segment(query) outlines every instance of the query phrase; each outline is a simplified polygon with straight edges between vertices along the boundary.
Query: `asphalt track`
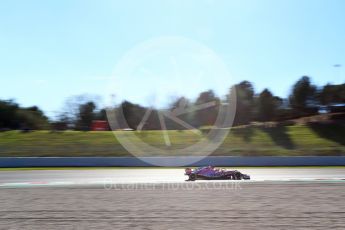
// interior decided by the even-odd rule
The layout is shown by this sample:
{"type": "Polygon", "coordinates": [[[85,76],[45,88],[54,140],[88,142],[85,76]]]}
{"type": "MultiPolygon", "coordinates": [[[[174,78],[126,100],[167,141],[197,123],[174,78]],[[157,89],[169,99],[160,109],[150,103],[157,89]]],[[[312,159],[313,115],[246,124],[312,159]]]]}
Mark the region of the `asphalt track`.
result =
{"type": "MultiPolygon", "coordinates": [[[[169,169],[152,168],[148,169],[131,169],[122,168],[118,169],[100,169],[96,170],[92,169],[80,170],[50,170],[0,171],[0,187],[33,186],[45,185],[49,186],[56,185],[66,186],[81,185],[99,185],[112,183],[116,184],[133,183],[177,183],[182,182],[186,179],[183,168],[169,169]]],[[[251,182],[268,181],[300,181],[329,180],[345,180],[345,167],[325,167],[285,168],[239,168],[238,170],[251,176],[251,182]]]]}
{"type": "Polygon", "coordinates": [[[183,169],[160,169],[78,170],[4,171],[0,172],[0,229],[331,229],[344,229],[345,223],[345,179],[345,168],[241,168],[240,171],[252,175],[253,181],[240,181],[184,182],[183,169]]]}

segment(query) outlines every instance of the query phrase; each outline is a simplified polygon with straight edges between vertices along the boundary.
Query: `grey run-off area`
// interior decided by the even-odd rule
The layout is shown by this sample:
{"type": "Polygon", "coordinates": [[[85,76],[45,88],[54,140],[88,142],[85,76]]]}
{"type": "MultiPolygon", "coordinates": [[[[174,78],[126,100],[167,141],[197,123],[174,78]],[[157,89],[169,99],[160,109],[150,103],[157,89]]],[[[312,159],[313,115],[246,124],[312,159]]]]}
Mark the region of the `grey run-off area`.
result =
{"type": "Polygon", "coordinates": [[[252,175],[253,181],[184,182],[183,168],[161,169],[121,169],[77,170],[44,170],[0,171],[0,184],[8,183],[31,182],[33,186],[21,187],[0,187],[0,229],[205,229],[342,229],[345,225],[345,203],[343,199],[345,195],[345,181],[340,179],[345,177],[345,167],[306,168],[239,168],[240,171],[252,175]],[[34,186],[45,182],[62,182],[64,181],[76,182],[67,186],[34,186]],[[95,183],[105,180],[104,178],[112,179],[112,184],[95,183]]]}
{"type": "Polygon", "coordinates": [[[238,186],[213,187],[204,183],[195,182],[192,189],[175,188],[169,189],[157,186],[154,190],[136,189],[107,189],[95,187],[83,188],[54,188],[50,187],[40,188],[0,189],[1,204],[0,209],[0,229],[158,229],[297,229],[342,229],[345,225],[345,203],[343,199],[345,195],[345,183],[319,183],[277,182],[243,183],[238,186]]]}

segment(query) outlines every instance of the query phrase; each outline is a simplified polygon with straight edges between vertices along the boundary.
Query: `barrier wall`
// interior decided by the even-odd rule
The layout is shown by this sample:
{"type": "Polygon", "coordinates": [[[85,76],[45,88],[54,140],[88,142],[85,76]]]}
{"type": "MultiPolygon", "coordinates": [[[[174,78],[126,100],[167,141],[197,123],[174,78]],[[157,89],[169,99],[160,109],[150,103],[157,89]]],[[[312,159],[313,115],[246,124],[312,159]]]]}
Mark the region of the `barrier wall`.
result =
{"type": "Polygon", "coordinates": [[[250,157],[228,156],[208,156],[202,159],[199,157],[143,157],[142,160],[134,157],[0,157],[0,167],[80,167],[97,167],[118,166],[137,167],[158,165],[159,166],[196,166],[212,165],[217,166],[345,166],[345,156],[298,156],[294,157],[274,156],[250,157]],[[191,164],[188,162],[197,162],[191,164]]]}

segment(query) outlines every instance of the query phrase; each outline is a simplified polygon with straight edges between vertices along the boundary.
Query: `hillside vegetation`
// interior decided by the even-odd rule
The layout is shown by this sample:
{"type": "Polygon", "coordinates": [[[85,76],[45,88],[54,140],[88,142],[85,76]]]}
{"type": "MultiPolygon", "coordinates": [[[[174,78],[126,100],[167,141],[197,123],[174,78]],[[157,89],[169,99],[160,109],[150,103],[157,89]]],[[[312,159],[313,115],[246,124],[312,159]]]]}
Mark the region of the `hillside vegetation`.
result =
{"type": "MultiPolygon", "coordinates": [[[[228,155],[259,156],[270,155],[274,156],[318,155],[345,155],[345,127],[341,124],[333,124],[312,123],[308,124],[266,126],[251,125],[240,127],[232,128],[229,134],[223,143],[212,155],[228,155]]],[[[9,131],[5,132],[0,132],[0,156],[96,156],[131,156],[122,146],[115,137],[111,131],[102,132],[65,131],[61,132],[41,131],[34,131],[25,133],[18,131],[9,131]]],[[[166,132],[168,132],[172,145],[170,148],[183,148],[197,142],[201,137],[190,131],[186,130],[181,130],[177,131],[171,130],[166,132]]],[[[162,131],[143,131],[139,133],[134,131],[132,132],[142,140],[151,145],[162,148],[169,148],[165,146],[162,131]]]]}

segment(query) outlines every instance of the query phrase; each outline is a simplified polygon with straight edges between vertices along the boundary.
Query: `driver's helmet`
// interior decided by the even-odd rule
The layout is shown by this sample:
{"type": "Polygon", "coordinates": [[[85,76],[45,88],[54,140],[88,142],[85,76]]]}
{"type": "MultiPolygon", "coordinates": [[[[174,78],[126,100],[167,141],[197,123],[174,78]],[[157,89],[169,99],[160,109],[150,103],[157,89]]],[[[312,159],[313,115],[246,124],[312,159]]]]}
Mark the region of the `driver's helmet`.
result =
{"type": "Polygon", "coordinates": [[[190,168],[186,168],[185,170],[185,174],[189,175],[190,174],[192,173],[192,169],[190,168]]]}

